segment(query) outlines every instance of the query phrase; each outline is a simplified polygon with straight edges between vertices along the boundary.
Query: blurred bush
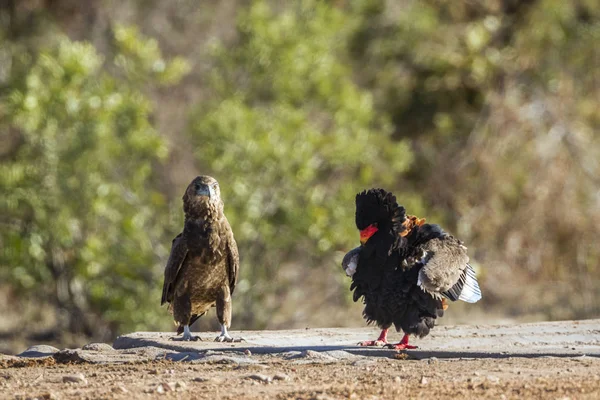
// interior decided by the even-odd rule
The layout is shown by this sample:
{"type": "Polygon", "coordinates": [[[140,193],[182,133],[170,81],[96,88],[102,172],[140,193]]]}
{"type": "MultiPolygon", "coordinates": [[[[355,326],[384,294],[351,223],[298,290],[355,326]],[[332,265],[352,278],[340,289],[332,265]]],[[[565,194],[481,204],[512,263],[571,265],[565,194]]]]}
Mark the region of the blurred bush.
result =
{"type": "Polygon", "coordinates": [[[2,218],[0,263],[11,267],[1,269],[1,280],[17,287],[19,295],[54,304],[59,311],[59,327],[91,336],[108,337],[118,329],[134,329],[157,324],[159,320],[153,302],[146,299],[159,297],[157,282],[162,274],[161,261],[169,250],[164,238],[169,215],[165,196],[157,191],[154,171],[165,159],[169,149],[150,123],[152,107],[141,88],[145,85],[173,82],[185,71],[185,62],[164,62],[154,42],[140,36],[133,28],[117,27],[114,34],[115,58],[105,60],[89,43],[72,41],[60,36],[32,57],[23,57],[22,53],[9,54],[16,77],[1,102],[3,136],[8,142],[0,164],[0,212],[2,218]]]}
{"type": "Polygon", "coordinates": [[[232,0],[216,2],[177,1],[93,2],[89,8],[71,0],[61,0],[35,5],[9,1],[0,5],[1,34],[0,61],[1,265],[0,277],[19,293],[51,300],[63,314],[61,326],[91,334],[91,324],[99,322],[107,336],[129,329],[161,329],[169,325],[170,316],[156,305],[171,238],[182,222],[180,194],[196,173],[213,174],[222,184],[226,210],[241,248],[241,280],[235,295],[234,327],[246,328],[360,323],[359,305],[348,318],[347,281],[338,266],[342,253],[357,243],[353,220],[353,194],[367,187],[382,186],[394,191],[410,212],[439,223],[466,242],[481,274],[485,295],[479,306],[503,315],[543,319],[599,317],[600,253],[594,242],[599,233],[600,119],[600,3],[588,0],[462,0],[386,1],[382,0],[277,2],[232,0]]]}
{"type": "Polygon", "coordinates": [[[483,262],[487,289],[486,301],[513,315],[530,314],[553,319],[581,317],[600,314],[600,307],[593,299],[600,294],[599,255],[594,242],[599,233],[600,204],[598,200],[600,103],[600,55],[597,44],[600,37],[600,3],[587,1],[485,1],[481,2],[433,0],[409,3],[397,14],[390,13],[390,5],[383,1],[355,2],[364,18],[350,43],[359,72],[359,79],[372,91],[378,110],[390,116],[397,138],[411,138],[415,161],[408,175],[407,187],[422,194],[430,209],[442,210],[446,226],[472,246],[476,260],[483,262]]]}
{"type": "Polygon", "coordinates": [[[213,45],[212,53],[217,60],[211,79],[211,100],[200,105],[195,113],[191,131],[196,158],[223,182],[222,190],[228,217],[234,227],[242,258],[242,281],[238,286],[243,307],[236,313],[245,326],[265,327],[296,292],[299,299],[312,293],[300,276],[289,271],[300,267],[310,274],[308,267],[319,268],[321,274],[339,274],[335,250],[347,250],[356,240],[354,221],[354,195],[365,187],[373,185],[391,187],[411,163],[412,157],[405,142],[390,140],[390,124],[373,110],[371,93],[359,88],[353,81],[346,45],[356,19],[336,8],[319,1],[306,0],[280,13],[273,12],[266,2],[256,2],[238,18],[239,40],[231,46],[213,45]],[[286,278],[291,273],[294,279],[286,278]]]}

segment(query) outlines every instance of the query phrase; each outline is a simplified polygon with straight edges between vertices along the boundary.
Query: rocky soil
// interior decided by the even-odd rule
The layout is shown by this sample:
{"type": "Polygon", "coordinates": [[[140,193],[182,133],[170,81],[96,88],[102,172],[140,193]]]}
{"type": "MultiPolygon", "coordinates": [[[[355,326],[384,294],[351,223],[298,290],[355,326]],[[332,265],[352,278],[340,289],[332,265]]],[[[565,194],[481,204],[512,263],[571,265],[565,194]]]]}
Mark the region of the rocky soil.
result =
{"type": "Polygon", "coordinates": [[[140,399],[145,398],[218,399],[327,399],[350,398],[360,399],[429,398],[495,398],[600,399],[600,320],[589,320],[507,326],[472,326],[438,327],[427,339],[416,341],[420,349],[401,352],[385,349],[366,349],[354,345],[358,340],[376,337],[375,329],[317,329],[282,331],[233,332],[245,342],[224,344],[213,342],[215,333],[202,333],[200,342],[180,342],[169,340],[169,333],[136,333],[118,338],[112,345],[100,343],[90,344],[79,349],[58,349],[43,345],[35,346],[17,356],[0,355],[0,399],[140,399]]]}

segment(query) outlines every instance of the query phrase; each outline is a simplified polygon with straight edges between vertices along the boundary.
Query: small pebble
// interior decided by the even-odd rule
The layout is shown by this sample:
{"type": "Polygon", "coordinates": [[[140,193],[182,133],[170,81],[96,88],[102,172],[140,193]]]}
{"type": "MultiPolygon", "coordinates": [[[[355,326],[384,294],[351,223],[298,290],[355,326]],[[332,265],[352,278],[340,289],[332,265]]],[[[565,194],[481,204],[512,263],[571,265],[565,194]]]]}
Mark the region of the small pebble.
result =
{"type": "Polygon", "coordinates": [[[82,347],[82,350],[103,351],[114,351],[114,349],[111,345],[104,343],[89,343],[91,344],[87,344],[82,347]]]}
{"type": "Polygon", "coordinates": [[[18,355],[20,357],[41,357],[50,356],[59,352],[59,349],[55,347],[47,345],[35,345],[30,347],[26,350],[18,355]]]}
{"type": "Polygon", "coordinates": [[[428,383],[428,379],[424,376],[422,376],[420,382],[421,385],[427,385],[428,383]]]}
{"type": "Polygon", "coordinates": [[[128,390],[123,386],[118,386],[113,388],[112,387],[112,392],[117,393],[128,393],[128,390]]]}
{"type": "Polygon", "coordinates": [[[82,373],[77,373],[79,374],[67,375],[63,376],[62,381],[65,383],[80,383],[87,384],[87,381],[85,377],[82,373]]]}
{"type": "Polygon", "coordinates": [[[247,356],[251,356],[252,354],[250,350],[249,349],[245,349],[247,350],[244,350],[244,354],[247,356]]]}
{"type": "MultiPolygon", "coordinates": [[[[39,396],[37,396],[34,398],[32,399],[49,400],[54,400],[58,399],[57,395],[51,392],[46,392],[48,393],[44,393],[39,396]]],[[[29,399],[29,397],[26,398],[29,399]]],[[[18,396],[17,397],[18,399],[18,396]]]]}
{"type": "Polygon", "coordinates": [[[266,375],[260,374],[254,374],[246,376],[247,379],[251,379],[257,381],[265,382],[266,383],[271,382],[272,378],[266,375]]]}
{"type": "Polygon", "coordinates": [[[277,373],[279,374],[275,374],[272,379],[275,380],[286,381],[290,380],[290,377],[288,375],[281,373],[277,373]]]}
{"type": "Polygon", "coordinates": [[[402,380],[400,376],[396,376],[394,379],[394,382],[398,384],[399,384],[403,381],[402,380]]]}
{"type": "Polygon", "coordinates": [[[371,366],[376,364],[376,361],[368,359],[360,359],[351,363],[352,366],[356,366],[360,367],[371,366]]]}

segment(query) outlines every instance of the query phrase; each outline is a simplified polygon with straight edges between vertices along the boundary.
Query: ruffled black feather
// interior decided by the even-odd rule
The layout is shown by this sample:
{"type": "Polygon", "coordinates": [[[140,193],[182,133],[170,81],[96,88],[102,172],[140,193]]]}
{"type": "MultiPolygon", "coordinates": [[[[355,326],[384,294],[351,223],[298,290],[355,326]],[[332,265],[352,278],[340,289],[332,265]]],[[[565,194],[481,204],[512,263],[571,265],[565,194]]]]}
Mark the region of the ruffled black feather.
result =
{"type": "Polygon", "coordinates": [[[358,264],[350,289],[354,291],[353,296],[354,301],[362,298],[365,305],[363,315],[368,323],[375,323],[382,328],[389,328],[393,323],[398,331],[402,329],[405,333],[425,336],[434,325],[436,318],[443,314],[441,300],[434,298],[417,286],[418,273],[422,265],[417,264],[409,268],[402,268],[402,261],[410,254],[412,246],[445,234],[439,226],[426,224],[415,228],[405,239],[400,236],[404,229],[402,225],[407,218],[405,208],[398,204],[396,198],[393,194],[382,189],[371,189],[356,194],[356,226],[360,230],[377,223],[378,231],[362,246],[358,264]]]}

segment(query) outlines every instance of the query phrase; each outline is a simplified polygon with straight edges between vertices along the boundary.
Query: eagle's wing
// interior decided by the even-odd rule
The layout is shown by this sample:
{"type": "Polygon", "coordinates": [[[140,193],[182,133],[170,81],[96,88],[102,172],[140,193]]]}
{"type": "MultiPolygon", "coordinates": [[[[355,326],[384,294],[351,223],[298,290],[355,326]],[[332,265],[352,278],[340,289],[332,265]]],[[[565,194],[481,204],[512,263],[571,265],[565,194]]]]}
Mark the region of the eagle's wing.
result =
{"type": "Polygon", "coordinates": [[[460,300],[473,303],[481,299],[481,292],[474,271],[470,265],[466,247],[458,240],[449,235],[443,237],[432,239],[419,246],[421,251],[419,262],[423,265],[419,272],[418,283],[424,290],[437,297],[442,295],[453,301],[460,300]]]}
{"type": "Polygon", "coordinates": [[[172,246],[170,254],[164,273],[164,280],[161,303],[162,306],[166,302],[172,302],[177,277],[186,258],[188,251],[187,244],[183,237],[183,233],[181,233],[175,237],[172,242],[172,246]]]}
{"type": "Polygon", "coordinates": [[[234,289],[237,282],[238,273],[239,269],[239,254],[237,244],[234,238],[233,232],[227,220],[225,219],[227,226],[227,242],[226,240],[227,264],[229,281],[229,285],[230,293],[233,294],[234,289]]]}

